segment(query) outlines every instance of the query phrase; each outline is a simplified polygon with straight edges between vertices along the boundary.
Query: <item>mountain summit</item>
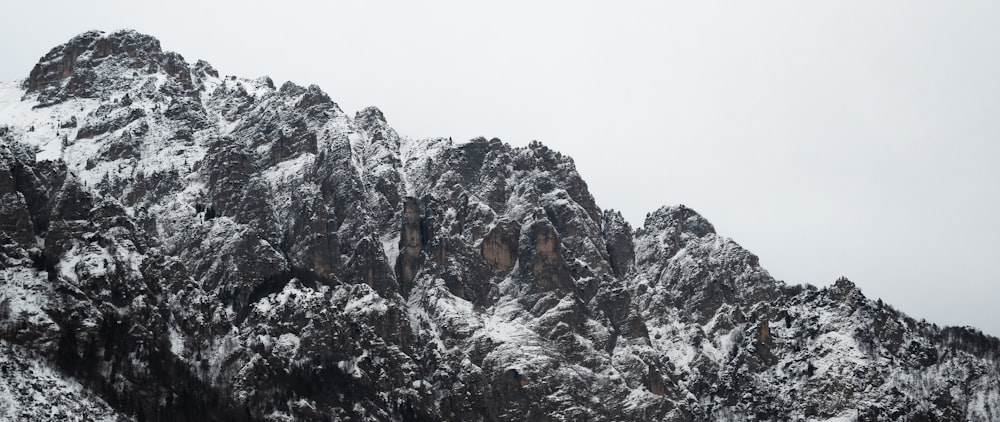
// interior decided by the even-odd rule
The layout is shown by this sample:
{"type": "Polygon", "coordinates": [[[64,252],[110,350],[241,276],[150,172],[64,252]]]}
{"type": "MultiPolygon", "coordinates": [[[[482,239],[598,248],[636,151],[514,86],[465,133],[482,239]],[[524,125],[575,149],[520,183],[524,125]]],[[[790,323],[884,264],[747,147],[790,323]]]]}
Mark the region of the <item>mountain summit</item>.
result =
{"type": "Polygon", "coordinates": [[[176,79],[187,89],[191,89],[189,67],[182,57],[174,52],[162,52],[158,39],[128,29],[107,35],[100,31],[90,31],[77,36],[66,43],[51,50],[37,63],[24,83],[28,93],[38,93],[37,100],[40,106],[47,106],[73,98],[94,98],[126,88],[130,80],[138,78],[142,75],[164,74],[176,79]]]}
{"type": "Polygon", "coordinates": [[[0,419],[41,420],[871,420],[1000,420],[1000,341],[971,328],[945,328],[912,319],[880,301],[872,301],[845,278],[824,289],[786,285],[772,278],[753,255],[686,206],[664,207],[649,214],[642,228],[633,229],[618,212],[599,208],[570,158],[537,143],[517,148],[496,140],[410,139],[397,133],[376,107],[348,116],[320,87],[222,75],[206,62],[189,64],[177,53],[163,52],[155,38],[132,31],[109,33],[87,32],[47,53],[25,79],[0,85],[0,419]]]}

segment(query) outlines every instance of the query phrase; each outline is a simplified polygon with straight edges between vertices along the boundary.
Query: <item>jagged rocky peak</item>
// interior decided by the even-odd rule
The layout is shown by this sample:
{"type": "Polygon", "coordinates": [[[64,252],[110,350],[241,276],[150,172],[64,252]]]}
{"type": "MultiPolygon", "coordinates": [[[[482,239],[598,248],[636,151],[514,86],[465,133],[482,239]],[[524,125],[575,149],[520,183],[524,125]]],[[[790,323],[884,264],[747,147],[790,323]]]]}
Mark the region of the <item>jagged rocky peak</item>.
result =
{"type": "Polygon", "coordinates": [[[310,84],[302,93],[302,97],[297,105],[298,107],[307,108],[318,106],[332,106],[336,107],[336,105],[326,92],[323,91],[318,85],[310,84]]]}
{"type": "Polygon", "coordinates": [[[381,110],[374,106],[369,106],[355,113],[355,121],[362,127],[366,129],[380,123],[383,124],[387,123],[385,116],[381,110]]]}
{"type": "Polygon", "coordinates": [[[830,297],[842,302],[851,301],[859,302],[866,300],[860,289],[851,281],[846,277],[839,277],[832,286],[829,286],[826,290],[830,297]]]}
{"type": "Polygon", "coordinates": [[[716,233],[714,226],[706,219],[694,210],[682,204],[674,206],[664,206],[653,212],[647,215],[644,225],[642,229],[647,232],[672,232],[678,235],[682,234],[686,234],[698,237],[703,237],[708,234],[712,234],[716,233]]]}
{"type": "Polygon", "coordinates": [[[369,106],[355,113],[354,121],[360,129],[364,130],[368,135],[369,140],[374,143],[381,143],[388,142],[391,149],[398,149],[400,141],[399,135],[389,126],[383,112],[378,108],[374,106],[369,106]]]}
{"type": "MultiPolygon", "coordinates": [[[[39,373],[5,364],[5,360],[56,368],[80,388],[56,390],[52,397],[100,395],[80,419],[98,419],[112,407],[124,417],[145,420],[825,420],[1000,420],[1000,341],[972,330],[938,327],[910,319],[881,302],[871,302],[846,278],[823,290],[782,286],[761,267],[756,256],[717,231],[704,217],[684,205],[659,208],[635,231],[619,212],[599,207],[570,158],[535,141],[521,148],[483,137],[456,144],[448,138],[413,140],[395,133],[381,110],[369,106],[348,117],[320,87],[220,75],[207,61],[187,65],[179,55],[163,52],[155,38],[129,31],[106,34],[94,30],[52,50],[24,82],[0,84],[0,143],[0,368],[0,419],[5,419],[5,391],[34,392],[39,373]]],[[[53,414],[46,404],[24,404],[18,418],[53,414]]]]}
{"type": "Polygon", "coordinates": [[[699,239],[715,233],[714,226],[694,210],[683,205],[664,206],[651,213],[647,214],[643,227],[637,229],[635,235],[638,243],[637,258],[641,263],[652,263],[652,261],[668,258],[685,246],[692,239],[699,239]]]}
{"type": "MultiPolygon", "coordinates": [[[[195,74],[201,77],[213,77],[218,78],[219,74],[217,70],[211,64],[206,61],[202,60],[198,60],[194,65],[193,70],[195,74]]],[[[273,88],[273,82],[270,83],[271,88],[273,88]]]]}
{"type": "Polygon", "coordinates": [[[103,93],[120,88],[124,80],[138,77],[142,73],[149,74],[162,72],[174,78],[188,91],[192,88],[189,66],[179,54],[171,52],[163,52],[157,38],[131,30],[121,30],[108,34],[102,31],[92,31],[86,32],[51,50],[34,66],[24,84],[28,93],[38,92],[40,107],[59,103],[71,96],[86,98],[98,97],[103,93]]]}
{"type": "Polygon", "coordinates": [[[635,254],[633,240],[633,231],[630,224],[626,221],[620,212],[613,210],[605,210],[602,216],[601,224],[605,242],[611,265],[616,276],[623,277],[634,268],[635,254]]]}

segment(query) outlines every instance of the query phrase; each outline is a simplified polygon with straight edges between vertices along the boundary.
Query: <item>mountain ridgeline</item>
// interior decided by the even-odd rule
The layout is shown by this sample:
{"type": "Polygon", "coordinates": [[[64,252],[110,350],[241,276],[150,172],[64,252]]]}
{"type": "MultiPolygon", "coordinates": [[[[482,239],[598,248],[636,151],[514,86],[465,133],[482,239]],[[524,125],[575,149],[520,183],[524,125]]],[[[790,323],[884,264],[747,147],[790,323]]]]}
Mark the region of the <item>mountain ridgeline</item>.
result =
{"type": "Polygon", "coordinates": [[[772,278],[752,255],[687,206],[667,206],[649,213],[641,228],[633,228],[617,212],[599,208],[570,158],[535,142],[524,148],[481,138],[458,144],[446,138],[415,140],[397,134],[376,107],[348,115],[320,87],[222,75],[205,61],[190,64],[149,36],[131,31],[83,33],[47,53],[22,81],[0,84],[0,409],[0,420],[293,420],[500,421],[529,420],[1000,420],[1000,341],[971,328],[942,327],[912,319],[879,300],[870,300],[845,278],[824,289],[787,285],[772,278]]]}

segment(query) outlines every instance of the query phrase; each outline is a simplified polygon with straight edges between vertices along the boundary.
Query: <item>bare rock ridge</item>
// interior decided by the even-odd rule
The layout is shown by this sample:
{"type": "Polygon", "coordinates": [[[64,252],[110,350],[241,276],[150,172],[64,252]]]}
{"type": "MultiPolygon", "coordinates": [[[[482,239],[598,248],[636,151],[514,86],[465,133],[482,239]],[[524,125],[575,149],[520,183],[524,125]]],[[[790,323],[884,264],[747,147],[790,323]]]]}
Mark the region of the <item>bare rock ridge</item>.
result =
{"type": "Polygon", "coordinates": [[[910,318],[843,279],[826,288],[787,285],[773,279],[750,252],[718,233],[705,218],[686,206],[662,207],[635,230],[617,211],[600,209],[570,158],[535,142],[523,148],[480,137],[460,144],[445,138],[415,140],[398,134],[374,106],[349,115],[318,87],[223,75],[204,60],[190,65],[178,54],[162,51],[156,38],[129,30],[107,34],[92,30],[43,55],[26,80],[0,84],[0,371],[0,420],[464,420],[1000,420],[1000,341],[971,328],[943,327],[910,318]]]}
{"type": "Polygon", "coordinates": [[[69,42],[53,49],[36,64],[23,84],[29,93],[38,92],[39,105],[44,106],[64,101],[71,97],[91,98],[120,87],[122,80],[139,77],[140,73],[147,75],[162,72],[177,79],[185,89],[191,90],[190,68],[181,56],[175,53],[162,51],[158,40],[150,36],[132,31],[121,31],[106,35],[99,31],[90,31],[73,38],[69,42]]]}

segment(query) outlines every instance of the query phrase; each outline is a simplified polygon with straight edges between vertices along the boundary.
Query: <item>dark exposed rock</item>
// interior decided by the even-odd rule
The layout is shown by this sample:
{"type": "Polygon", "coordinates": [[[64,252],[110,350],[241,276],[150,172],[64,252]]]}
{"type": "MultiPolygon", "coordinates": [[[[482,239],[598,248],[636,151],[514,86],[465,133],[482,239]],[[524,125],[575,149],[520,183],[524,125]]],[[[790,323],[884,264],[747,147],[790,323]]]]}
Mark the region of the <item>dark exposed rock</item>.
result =
{"type": "Polygon", "coordinates": [[[426,230],[420,205],[416,198],[409,197],[404,200],[399,246],[399,256],[396,263],[396,272],[399,280],[403,295],[407,296],[412,288],[412,284],[422,260],[421,253],[427,237],[426,230]]]}
{"type": "Polygon", "coordinates": [[[520,149],[486,137],[457,144],[446,138],[413,140],[397,135],[378,108],[365,108],[350,118],[319,87],[220,76],[206,61],[189,66],[149,36],[126,31],[83,34],[44,56],[24,84],[26,122],[0,122],[0,340],[54,364],[121,413],[146,420],[792,420],[857,417],[864,420],[993,420],[1000,405],[1000,341],[969,328],[939,328],[869,299],[845,277],[826,289],[782,285],[761,268],[756,256],[718,233],[706,219],[686,206],[661,207],[635,231],[618,212],[598,208],[571,159],[536,142],[520,149]],[[51,117],[62,108],[32,109],[81,100],[81,114],[51,117]],[[59,146],[43,136],[49,128],[67,137],[59,146]]]}
{"type": "Polygon", "coordinates": [[[46,106],[62,102],[72,97],[93,98],[107,91],[126,86],[133,77],[133,70],[147,74],[162,71],[170,76],[186,90],[193,90],[188,66],[182,57],[175,53],[162,51],[158,39],[126,29],[106,35],[100,31],[89,31],[50,51],[34,67],[24,84],[29,93],[38,92],[39,106],[46,106]]]}
{"type": "Polygon", "coordinates": [[[526,272],[521,274],[543,291],[558,290],[570,291],[574,288],[562,251],[561,242],[554,228],[546,219],[532,221],[522,229],[518,258],[526,272]]]}
{"type": "Polygon", "coordinates": [[[520,225],[515,221],[499,221],[490,232],[486,234],[482,241],[481,252],[485,260],[495,269],[502,274],[505,274],[513,268],[518,255],[518,241],[520,234],[520,225]]]}
{"type": "Polygon", "coordinates": [[[77,120],[75,116],[71,116],[69,120],[62,122],[59,127],[64,129],[75,128],[77,127],[77,120]]]}
{"type": "MultiPolygon", "coordinates": [[[[375,129],[383,127],[387,122],[382,111],[372,105],[357,112],[355,116],[355,120],[360,127],[365,130],[371,132],[375,129]]],[[[378,134],[372,133],[372,141],[379,141],[378,134]]]]}
{"type": "Polygon", "coordinates": [[[355,273],[355,277],[370,286],[383,297],[390,298],[399,293],[399,287],[396,282],[394,275],[384,254],[381,246],[374,238],[364,238],[358,245],[349,263],[355,273]]]}
{"type": "MultiPolygon", "coordinates": [[[[8,158],[2,162],[8,167],[0,167],[0,246],[4,254],[8,257],[24,255],[15,249],[27,249],[34,246],[34,230],[25,196],[19,190],[12,170],[9,166],[13,161],[8,158]]],[[[0,154],[10,153],[8,151],[0,150],[0,154]]]]}
{"type": "Polygon", "coordinates": [[[631,226],[626,222],[620,213],[612,210],[606,210],[602,216],[601,224],[606,248],[610,259],[610,263],[615,275],[619,277],[624,277],[633,267],[635,260],[635,255],[634,246],[632,240],[633,235],[631,226]]]}
{"type": "Polygon", "coordinates": [[[86,122],[77,132],[77,139],[90,138],[110,132],[119,130],[144,117],[145,113],[142,109],[136,108],[132,109],[124,108],[112,111],[99,109],[95,112],[94,118],[86,122]]]}

